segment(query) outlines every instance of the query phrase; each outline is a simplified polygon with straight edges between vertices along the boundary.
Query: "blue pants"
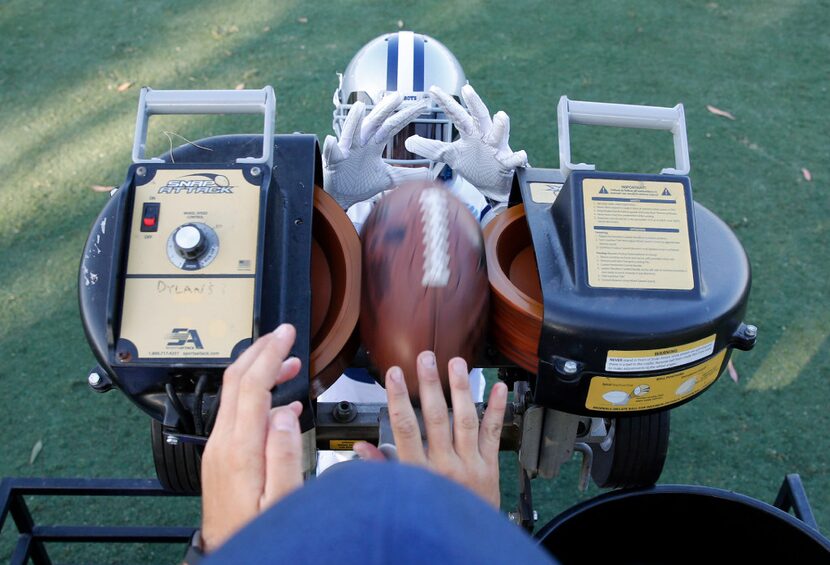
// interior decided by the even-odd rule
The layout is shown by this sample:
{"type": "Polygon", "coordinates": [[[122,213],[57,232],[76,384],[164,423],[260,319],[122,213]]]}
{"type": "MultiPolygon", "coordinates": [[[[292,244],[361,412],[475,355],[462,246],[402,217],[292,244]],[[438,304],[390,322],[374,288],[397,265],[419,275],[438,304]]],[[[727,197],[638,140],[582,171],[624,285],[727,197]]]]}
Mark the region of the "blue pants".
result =
{"type": "Polygon", "coordinates": [[[205,563],[255,564],[259,563],[314,564],[390,564],[431,563],[467,565],[471,563],[553,563],[552,558],[535,544],[527,534],[464,487],[420,468],[396,463],[352,462],[339,465],[278,503],[237,534],[207,559],[205,563]]]}

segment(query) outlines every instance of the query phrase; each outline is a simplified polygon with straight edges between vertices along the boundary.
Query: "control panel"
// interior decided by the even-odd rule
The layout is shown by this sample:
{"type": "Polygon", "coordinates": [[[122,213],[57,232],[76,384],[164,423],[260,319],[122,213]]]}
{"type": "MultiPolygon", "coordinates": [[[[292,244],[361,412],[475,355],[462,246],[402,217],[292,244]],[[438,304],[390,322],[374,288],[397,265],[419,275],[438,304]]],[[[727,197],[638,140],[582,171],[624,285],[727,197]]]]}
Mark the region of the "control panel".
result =
{"type": "Polygon", "coordinates": [[[147,165],[136,169],[126,262],[124,274],[120,330],[117,341],[114,362],[124,364],[149,361],[180,360],[186,364],[191,361],[232,359],[235,352],[250,343],[253,336],[255,296],[258,261],[259,218],[263,191],[259,183],[263,167],[257,165],[258,177],[250,176],[251,166],[239,165],[233,168],[200,169],[147,165]]]}

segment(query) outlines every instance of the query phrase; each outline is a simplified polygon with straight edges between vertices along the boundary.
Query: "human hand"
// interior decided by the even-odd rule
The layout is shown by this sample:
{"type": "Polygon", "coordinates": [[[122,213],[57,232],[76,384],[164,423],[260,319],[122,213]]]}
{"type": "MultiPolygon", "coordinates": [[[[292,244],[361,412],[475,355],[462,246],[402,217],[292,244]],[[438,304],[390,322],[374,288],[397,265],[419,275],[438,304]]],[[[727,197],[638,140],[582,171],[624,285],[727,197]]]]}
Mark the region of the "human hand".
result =
{"type": "Polygon", "coordinates": [[[365,103],[357,101],[353,104],[343,125],[339,141],[334,136],[327,136],[323,146],[324,188],[344,209],[409,180],[427,179],[428,171],[425,167],[396,167],[385,163],[382,158],[383,150],[392,137],[426,109],[426,99],[402,105],[403,99],[400,93],[395,92],[385,95],[364,119],[365,103]]]}
{"type": "Polygon", "coordinates": [[[484,196],[497,202],[507,202],[511,188],[513,173],[516,167],[526,167],[528,163],[526,151],[513,152],[508,145],[510,125],[509,116],[501,110],[491,118],[487,107],[472,87],[468,84],[462,87],[461,94],[467,109],[437,86],[431,87],[429,93],[439,107],[443,109],[459,131],[461,138],[451,143],[414,136],[407,139],[404,144],[408,150],[425,158],[445,163],[476,187],[484,196]]]}
{"type": "Polygon", "coordinates": [[[203,513],[201,534],[204,552],[213,551],[265,509],[302,485],[302,447],[299,420],[303,405],[299,402],[271,409],[272,388],[296,376],[300,369],[300,359],[287,357],[297,334],[293,326],[284,323],[272,333],[262,336],[225,370],[220,405],[215,424],[204,451],[201,468],[203,513]]]}
{"type": "MultiPolygon", "coordinates": [[[[488,405],[480,424],[476,409],[471,397],[467,364],[462,358],[452,358],[449,363],[449,381],[453,412],[451,425],[434,353],[425,351],[418,356],[417,370],[421,407],[427,438],[427,448],[425,452],[418,423],[401,369],[397,367],[390,368],[386,375],[389,414],[399,461],[422,466],[466,486],[498,509],[500,502],[498,453],[507,399],[507,387],[503,382],[496,383],[491,390],[488,405]]],[[[358,442],[353,448],[362,459],[385,460],[384,456],[377,447],[365,442],[358,442]]]]}

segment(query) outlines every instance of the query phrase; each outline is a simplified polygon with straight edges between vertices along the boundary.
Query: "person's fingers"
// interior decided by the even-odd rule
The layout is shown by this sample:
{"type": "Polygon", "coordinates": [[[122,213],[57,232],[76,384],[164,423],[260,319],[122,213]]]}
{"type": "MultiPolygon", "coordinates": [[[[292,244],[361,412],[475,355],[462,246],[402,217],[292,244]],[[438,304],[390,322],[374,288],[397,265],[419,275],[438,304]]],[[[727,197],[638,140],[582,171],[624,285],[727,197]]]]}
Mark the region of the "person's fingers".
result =
{"type": "Polygon", "coordinates": [[[453,411],[453,441],[456,453],[463,457],[470,457],[477,454],[479,449],[478,445],[479,423],[477,412],[471,396],[468,367],[463,358],[452,358],[449,363],[449,380],[453,411]]]}
{"type": "Polygon", "coordinates": [[[268,346],[267,334],[258,339],[246,350],[224,371],[220,406],[214,429],[222,430],[233,425],[237,408],[237,400],[240,383],[243,376],[259,355],[262,350],[268,346]]]}
{"type": "Polygon", "coordinates": [[[478,135],[486,139],[490,133],[493,126],[493,122],[490,116],[489,110],[471,85],[465,84],[462,88],[461,93],[462,97],[466,104],[470,114],[476,122],[478,129],[478,135]]]}
{"type": "Polygon", "coordinates": [[[464,107],[440,88],[436,86],[432,86],[428,91],[438,106],[444,110],[459,131],[466,136],[475,136],[477,132],[476,122],[464,107]]]}
{"type": "Polygon", "coordinates": [[[294,406],[281,406],[272,410],[270,416],[270,428],[267,432],[265,485],[262,502],[261,509],[271,505],[292,491],[302,486],[302,447],[301,434],[298,415],[294,406]]]}
{"type": "Polygon", "coordinates": [[[394,444],[390,443],[383,443],[378,446],[379,451],[383,454],[387,461],[399,461],[399,458],[397,448],[394,444]]]}
{"type": "Polygon", "coordinates": [[[253,345],[243,352],[237,360],[231,365],[238,373],[240,377],[246,374],[248,371],[261,356],[262,351],[270,347],[269,340],[275,339],[282,341],[289,339],[291,342],[289,349],[293,342],[296,331],[293,325],[286,323],[281,324],[271,332],[260,336],[253,345]]]}
{"type": "Polygon", "coordinates": [[[360,459],[370,461],[386,461],[386,457],[382,453],[379,448],[374,445],[364,441],[359,441],[353,445],[353,451],[357,454],[360,459]]]}
{"type": "Polygon", "coordinates": [[[268,337],[269,341],[268,346],[263,349],[241,379],[237,402],[237,412],[234,425],[234,434],[238,441],[244,442],[244,445],[262,448],[266,427],[264,423],[267,412],[271,407],[271,391],[276,384],[281,372],[282,364],[294,343],[296,331],[290,324],[282,324],[268,337]]]}
{"type": "Polygon", "coordinates": [[[498,382],[492,388],[488,400],[488,404],[481,422],[481,427],[479,435],[479,450],[483,459],[490,464],[498,464],[498,457],[500,441],[507,401],[507,387],[503,382],[498,382]]]}
{"type": "Polygon", "coordinates": [[[408,138],[405,142],[406,149],[415,154],[430,160],[449,164],[446,160],[446,155],[453,145],[437,140],[433,140],[416,135],[408,138]]]}
{"type": "Polygon", "coordinates": [[[372,139],[381,126],[395,111],[399,107],[402,100],[402,95],[398,92],[392,92],[386,94],[364,119],[360,134],[361,145],[365,145],[368,141],[372,139]]]}
{"type": "Polygon", "coordinates": [[[297,401],[293,401],[288,405],[286,406],[291,410],[293,411],[298,418],[301,416],[303,410],[303,406],[301,402],[297,401]]]}
{"type": "Polygon", "coordinates": [[[497,149],[507,148],[509,139],[510,127],[510,123],[509,116],[505,113],[501,111],[494,116],[492,129],[489,135],[484,137],[484,142],[488,145],[497,149]]]}
{"type": "Polygon", "coordinates": [[[340,138],[338,143],[342,154],[348,156],[352,147],[359,147],[360,133],[365,112],[365,103],[357,101],[351,107],[342,128],[340,138]]]}
{"type": "Polygon", "coordinates": [[[276,380],[276,384],[280,384],[292,379],[298,374],[301,368],[301,362],[299,358],[295,357],[291,357],[282,362],[276,380]]]}
{"type": "Polygon", "coordinates": [[[282,324],[269,336],[271,343],[264,348],[246,371],[240,384],[240,394],[246,391],[246,384],[253,384],[260,390],[270,391],[278,382],[278,378],[281,373],[280,369],[294,344],[296,336],[296,329],[290,324],[282,324]]]}
{"type": "Polygon", "coordinates": [[[329,165],[333,165],[343,161],[345,157],[338,144],[337,140],[334,136],[328,135],[325,139],[323,147],[323,162],[329,165]]]}
{"type": "Polygon", "coordinates": [[[519,167],[524,167],[528,166],[528,161],[526,152],[523,150],[519,150],[521,151],[516,152],[500,161],[504,167],[509,169],[519,167]]]}
{"type": "Polygon", "coordinates": [[[426,109],[426,99],[415,102],[409,103],[405,105],[398,111],[385,120],[372,139],[375,144],[386,144],[391,136],[396,134],[426,109]]]}
{"type": "Polygon", "coordinates": [[[420,465],[426,465],[426,457],[423,446],[420,430],[416,416],[410,400],[402,370],[398,367],[392,367],[386,373],[385,382],[387,393],[389,415],[393,434],[397,448],[399,459],[404,462],[420,465]]]}
{"type": "Polygon", "coordinates": [[[418,355],[417,364],[420,404],[426,432],[427,447],[430,460],[435,461],[445,458],[452,453],[453,449],[448,410],[434,353],[430,351],[425,351],[418,355]]]}

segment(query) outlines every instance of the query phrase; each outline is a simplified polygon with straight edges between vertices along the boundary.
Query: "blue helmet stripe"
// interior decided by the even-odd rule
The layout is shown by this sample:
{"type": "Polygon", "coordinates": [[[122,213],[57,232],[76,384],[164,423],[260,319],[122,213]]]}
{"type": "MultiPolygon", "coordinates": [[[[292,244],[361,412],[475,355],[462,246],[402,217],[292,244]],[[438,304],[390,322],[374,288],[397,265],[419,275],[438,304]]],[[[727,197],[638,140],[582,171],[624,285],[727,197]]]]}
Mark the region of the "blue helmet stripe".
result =
{"type": "Polygon", "coordinates": [[[413,76],[413,91],[420,92],[424,90],[424,40],[423,35],[417,34],[414,37],[414,53],[413,76]]]}
{"type": "Polygon", "coordinates": [[[398,58],[398,34],[396,33],[389,37],[388,41],[387,56],[387,85],[386,89],[389,91],[393,91],[397,90],[398,58]]]}

